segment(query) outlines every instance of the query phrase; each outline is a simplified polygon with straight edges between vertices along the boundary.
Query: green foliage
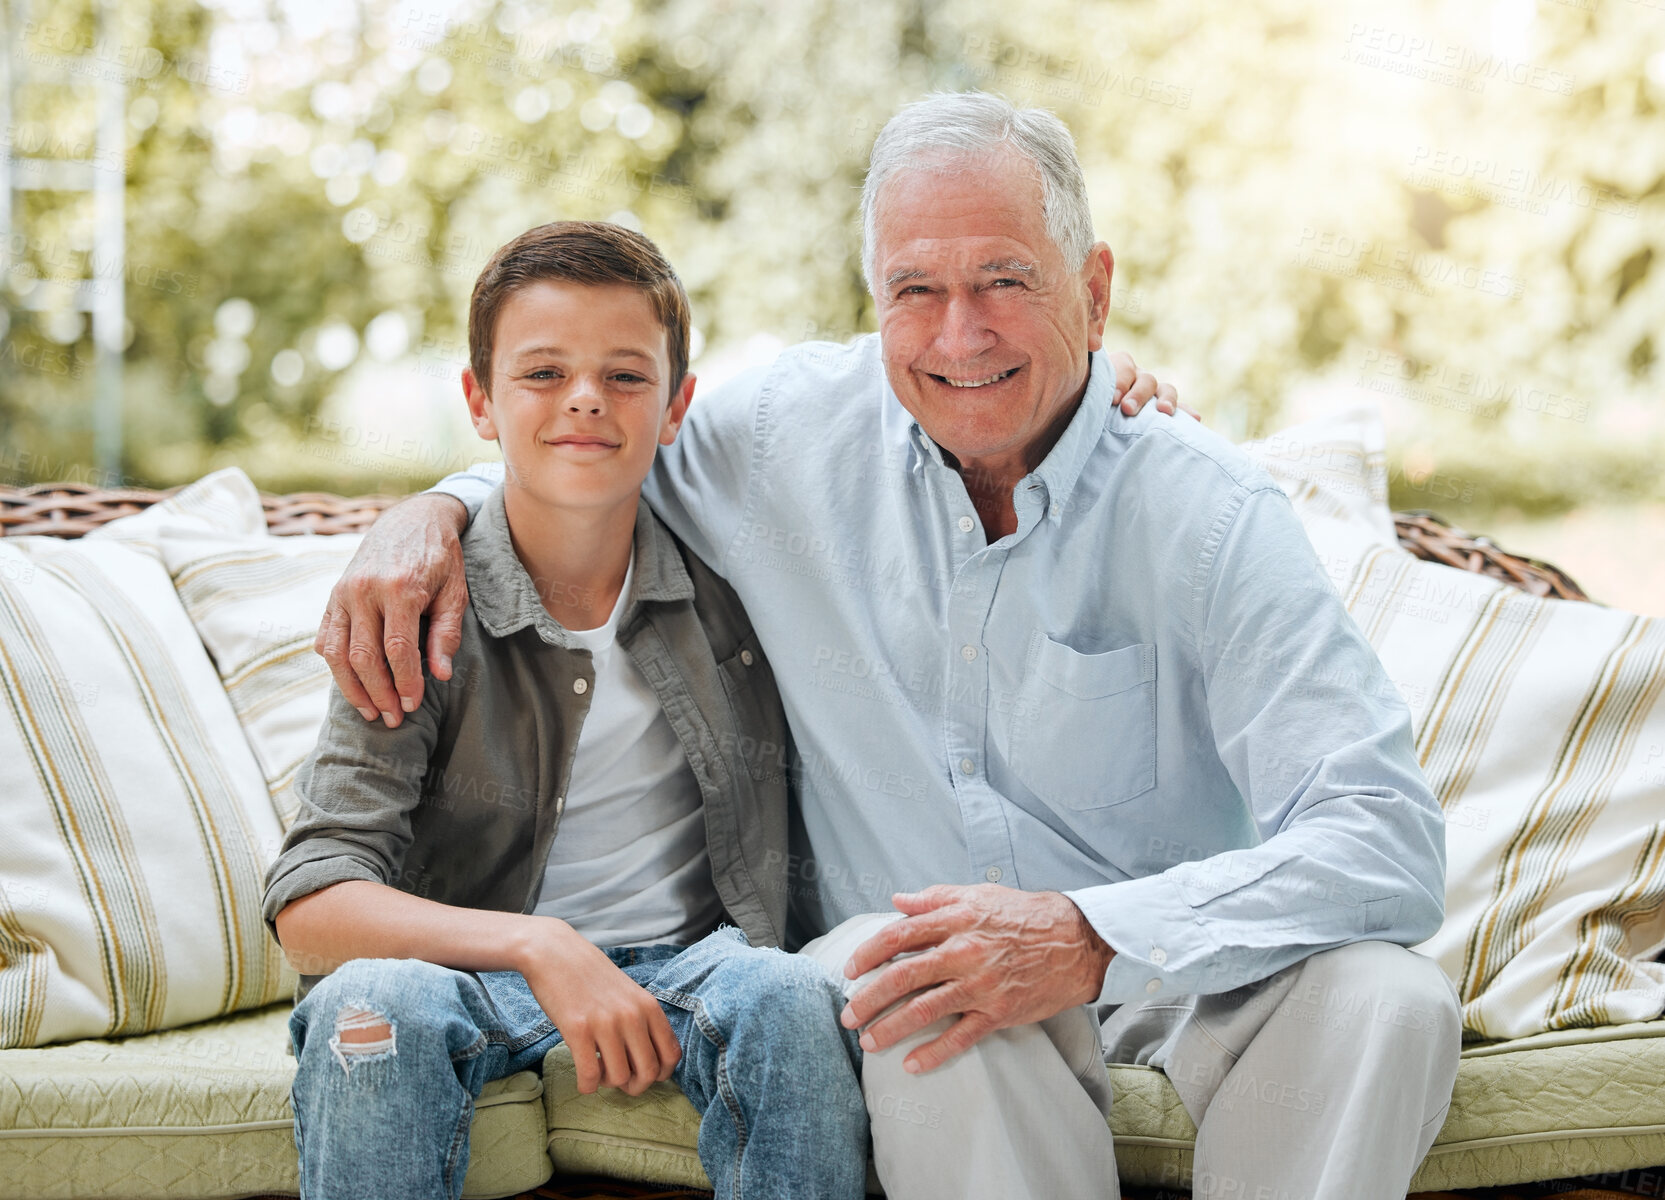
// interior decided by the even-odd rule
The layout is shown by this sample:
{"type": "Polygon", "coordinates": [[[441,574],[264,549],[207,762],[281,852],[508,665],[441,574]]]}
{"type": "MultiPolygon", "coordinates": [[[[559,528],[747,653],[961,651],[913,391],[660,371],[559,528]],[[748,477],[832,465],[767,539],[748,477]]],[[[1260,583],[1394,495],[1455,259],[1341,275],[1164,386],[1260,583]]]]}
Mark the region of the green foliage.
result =
{"type": "MultiPolygon", "coordinates": [[[[1222,433],[1245,438],[1349,395],[1382,403],[1406,479],[1443,474],[1475,505],[1549,511],[1598,495],[1662,495],[1659,333],[1665,293],[1657,252],[1665,237],[1665,60],[1646,4],[1325,5],[1313,0],[1126,0],[1122,3],[947,1],[603,0],[591,7],[501,1],[447,9],[369,0],[320,29],[297,28],[286,9],[124,3],[116,48],[130,59],[128,214],[128,471],[142,482],[173,483],[233,460],[271,486],[367,487],[369,475],[312,454],[321,407],[355,361],[404,350],[450,371],[462,366],[467,291],[490,250],[533,222],[564,217],[624,219],[659,239],[688,282],[704,343],[852,336],[874,320],[859,272],[858,192],[869,143],[888,115],[929,90],[982,87],[1056,110],[1076,133],[1100,229],[1117,259],[1110,341],[1172,380],[1222,433]]],[[[0,403],[13,476],[58,476],[87,457],[88,338],[55,341],[10,287],[0,403]]],[[[42,240],[16,255],[41,279],[76,273],[88,217],[43,210],[30,216],[42,240]]],[[[69,141],[84,118],[58,100],[27,119],[69,141]]],[[[43,22],[92,38],[74,0],[42,0],[43,22]]]]}

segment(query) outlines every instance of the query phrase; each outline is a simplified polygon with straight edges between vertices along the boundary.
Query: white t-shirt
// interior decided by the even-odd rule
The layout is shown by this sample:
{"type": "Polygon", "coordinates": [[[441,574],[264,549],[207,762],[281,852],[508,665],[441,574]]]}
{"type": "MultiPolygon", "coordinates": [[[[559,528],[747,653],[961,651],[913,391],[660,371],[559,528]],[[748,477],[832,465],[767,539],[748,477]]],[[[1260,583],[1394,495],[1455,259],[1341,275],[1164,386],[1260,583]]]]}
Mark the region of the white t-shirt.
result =
{"type": "Polygon", "coordinates": [[[592,653],[595,680],[588,712],[579,734],[564,810],[551,848],[535,913],[564,919],[593,944],[606,947],[660,943],[689,944],[716,925],[722,910],[711,876],[701,793],[682,747],[649,683],[614,637],[633,578],[634,554],[608,622],[592,631],[569,631],[575,642],[592,653]]]}

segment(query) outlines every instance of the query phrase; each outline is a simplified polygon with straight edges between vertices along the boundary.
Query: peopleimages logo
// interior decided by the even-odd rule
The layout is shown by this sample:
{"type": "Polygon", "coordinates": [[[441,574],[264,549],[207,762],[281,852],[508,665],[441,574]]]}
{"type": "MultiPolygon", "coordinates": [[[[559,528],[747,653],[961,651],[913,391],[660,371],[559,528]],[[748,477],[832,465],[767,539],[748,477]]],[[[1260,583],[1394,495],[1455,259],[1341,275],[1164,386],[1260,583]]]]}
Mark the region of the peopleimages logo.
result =
{"type": "Polygon", "coordinates": [[[1561,204],[1632,218],[1638,213],[1638,201],[1623,196],[1609,188],[1543,174],[1524,167],[1505,164],[1490,158],[1419,145],[1412,155],[1405,182],[1411,186],[1463,196],[1469,196],[1542,215],[1552,204],[1561,204]]]}
{"type": "Polygon", "coordinates": [[[1583,423],[1590,417],[1589,400],[1443,363],[1424,361],[1373,349],[1364,352],[1357,384],[1370,390],[1468,413],[1480,413],[1509,407],[1520,411],[1583,423]]]}
{"type": "Polygon", "coordinates": [[[1345,61],[1477,92],[1484,90],[1488,82],[1496,81],[1567,96],[1574,91],[1575,78],[1566,72],[1499,54],[1483,53],[1474,47],[1377,25],[1355,22],[1350,26],[1342,56],[1345,61]]]}
{"type": "Polygon", "coordinates": [[[1524,281],[1502,269],[1459,262],[1442,255],[1383,244],[1375,240],[1303,227],[1290,265],[1345,278],[1364,279],[1381,286],[1433,296],[1433,287],[1457,288],[1504,299],[1516,299],[1524,293],[1524,281]]]}

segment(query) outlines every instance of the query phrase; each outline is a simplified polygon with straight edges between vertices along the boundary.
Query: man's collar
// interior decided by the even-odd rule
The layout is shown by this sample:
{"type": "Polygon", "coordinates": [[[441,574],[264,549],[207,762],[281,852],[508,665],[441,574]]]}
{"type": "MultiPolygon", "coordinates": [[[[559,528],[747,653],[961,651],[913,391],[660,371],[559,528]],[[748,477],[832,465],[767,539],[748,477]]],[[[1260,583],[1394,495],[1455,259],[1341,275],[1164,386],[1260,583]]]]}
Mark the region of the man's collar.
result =
{"type": "Polygon", "coordinates": [[[1116,398],[1115,375],[1102,350],[1089,355],[1089,374],[1085,392],[1064,432],[1033,473],[1046,488],[1048,503],[1046,517],[1056,524],[1070,505],[1070,498],[1088,459],[1098,444],[1116,398]]]}
{"type": "MultiPolygon", "coordinates": [[[[1030,474],[1046,488],[1047,500],[1046,517],[1056,523],[1068,507],[1070,497],[1088,459],[1099,441],[1116,399],[1115,375],[1102,350],[1089,354],[1089,374],[1084,394],[1064,431],[1040,465],[1030,474]]],[[[891,399],[908,420],[909,441],[915,455],[914,470],[920,469],[927,458],[941,466],[947,465],[941,448],[901,406],[891,390],[891,399]]]]}
{"type": "MultiPolygon", "coordinates": [[[[465,572],[473,610],[485,631],[495,637],[506,637],[531,624],[545,642],[570,648],[576,646],[565,629],[547,613],[534,582],[515,553],[507,520],[504,496],[505,484],[499,484],[486,500],[464,536],[465,572]]],[[[695,590],[674,538],[643,503],[639,502],[633,535],[635,562],[630,593],[620,619],[620,629],[628,627],[640,602],[681,600],[692,599],[695,590]]]]}

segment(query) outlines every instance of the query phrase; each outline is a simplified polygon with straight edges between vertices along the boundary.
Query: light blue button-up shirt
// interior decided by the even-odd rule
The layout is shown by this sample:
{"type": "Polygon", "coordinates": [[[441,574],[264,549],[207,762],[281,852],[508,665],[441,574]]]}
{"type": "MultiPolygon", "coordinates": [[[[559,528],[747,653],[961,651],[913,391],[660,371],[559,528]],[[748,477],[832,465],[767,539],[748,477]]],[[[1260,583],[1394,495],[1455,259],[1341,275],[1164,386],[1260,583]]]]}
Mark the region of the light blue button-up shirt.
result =
{"type": "MultiPolygon", "coordinates": [[[[1281,490],[1239,451],[1190,419],[1120,413],[1110,364],[1095,353],[1084,398],[1060,441],[1014,491],[1017,532],[989,543],[961,478],[897,400],[885,378],[876,335],[842,346],[809,342],[695,400],[677,443],[661,449],[644,494],[671,529],[737,588],[774,669],[796,743],[790,769],[799,801],[790,870],[795,933],[807,939],[858,913],[891,909],[891,894],[944,882],[1065,891],[1115,952],[1099,1002],[1141,1001],[1156,993],[1215,993],[1257,980],[1318,951],[1368,937],[1413,945],[1435,932],[1443,911],[1444,821],[1414,757],[1408,711],[1331,586],[1281,490]]],[[[438,485],[475,508],[502,474],[486,464],[438,485]]]]}

